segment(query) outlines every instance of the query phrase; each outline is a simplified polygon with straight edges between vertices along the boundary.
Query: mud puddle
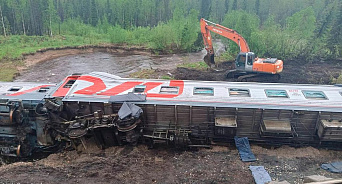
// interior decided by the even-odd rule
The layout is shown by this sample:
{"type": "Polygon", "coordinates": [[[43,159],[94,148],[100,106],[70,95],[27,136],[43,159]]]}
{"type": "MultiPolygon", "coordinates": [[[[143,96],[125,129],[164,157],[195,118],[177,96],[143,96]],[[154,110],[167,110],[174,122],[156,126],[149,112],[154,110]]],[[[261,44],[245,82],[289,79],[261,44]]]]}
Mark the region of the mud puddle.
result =
{"type": "Polygon", "coordinates": [[[197,53],[181,54],[175,54],[159,56],[153,56],[147,53],[143,54],[135,54],[131,55],[100,52],[89,53],[67,56],[62,57],[42,62],[32,66],[21,73],[21,75],[17,77],[15,81],[45,82],[58,83],[66,76],[75,73],[88,73],[96,71],[99,72],[104,72],[116,75],[122,77],[128,77],[132,73],[145,69],[172,70],[179,64],[187,62],[197,62],[202,60],[205,54],[205,50],[197,53]]]}

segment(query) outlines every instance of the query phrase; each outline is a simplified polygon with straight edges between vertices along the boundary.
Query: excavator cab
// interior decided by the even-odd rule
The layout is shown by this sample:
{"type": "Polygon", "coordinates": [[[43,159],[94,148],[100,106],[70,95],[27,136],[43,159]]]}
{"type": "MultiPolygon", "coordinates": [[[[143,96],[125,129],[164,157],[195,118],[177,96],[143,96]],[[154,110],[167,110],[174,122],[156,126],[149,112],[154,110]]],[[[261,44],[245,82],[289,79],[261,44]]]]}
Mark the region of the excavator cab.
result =
{"type": "Polygon", "coordinates": [[[236,67],[237,70],[242,71],[253,71],[253,63],[255,59],[255,54],[252,52],[242,52],[240,53],[239,53],[235,61],[236,67]]]}

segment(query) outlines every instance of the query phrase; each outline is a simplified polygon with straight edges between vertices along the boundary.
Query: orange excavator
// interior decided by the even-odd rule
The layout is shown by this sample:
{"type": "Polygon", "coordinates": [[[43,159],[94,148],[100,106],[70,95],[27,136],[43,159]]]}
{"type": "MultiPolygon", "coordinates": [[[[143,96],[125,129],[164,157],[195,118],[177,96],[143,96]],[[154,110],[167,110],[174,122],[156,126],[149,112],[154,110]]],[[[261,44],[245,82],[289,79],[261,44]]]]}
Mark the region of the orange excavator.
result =
{"type": "Polygon", "coordinates": [[[249,47],[245,39],[239,34],[234,30],[230,29],[218,24],[209,21],[202,18],[200,21],[201,31],[207,54],[204,58],[204,60],[207,64],[209,66],[215,65],[214,55],[214,51],[211,34],[210,33],[211,31],[229,39],[233,41],[240,46],[240,52],[236,58],[235,63],[235,69],[227,72],[227,78],[235,78],[239,81],[247,82],[248,81],[276,81],[280,79],[279,73],[281,73],[283,69],[283,61],[276,58],[260,58],[256,57],[254,53],[250,51],[249,47]]]}

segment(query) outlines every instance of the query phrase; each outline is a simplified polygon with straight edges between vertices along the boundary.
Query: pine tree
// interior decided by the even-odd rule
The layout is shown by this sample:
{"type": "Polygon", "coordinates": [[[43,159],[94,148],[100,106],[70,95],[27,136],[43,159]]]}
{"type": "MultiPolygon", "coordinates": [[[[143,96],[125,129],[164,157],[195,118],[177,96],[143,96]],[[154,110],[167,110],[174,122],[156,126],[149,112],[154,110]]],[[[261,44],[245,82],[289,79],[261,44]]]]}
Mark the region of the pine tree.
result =
{"type": "Polygon", "coordinates": [[[333,56],[334,54],[334,57],[338,57],[342,56],[342,2],[340,1],[339,0],[339,5],[337,6],[339,11],[332,28],[330,31],[329,39],[328,40],[328,44],[327,44],[329,49],[332,53],[333,56]]]}
{"type": "Polygon", "coordinates": [[[261,16],[259,15],[260,7],[260,0],[256,0],[255,5],[255,9],[256,15],[261,16]]]}
{"type": "Polygon", "coordinates": [[[237,10],[237,0],[234,0],[232,7],[233,10],[237,10]]]}
{"type": "Polygon", "coordinates": [[[96,5],[95,0],[91,0],[91,5],[90,12],[91,16],[90,18],[90,22],[92,26],[96,26],[98,22],[98,18],[97,9],[96,5]]]}
{"type": "Polygon", "coordinates": [[[6,37],[7,36],[6,31],[4,20],[3,11],[2,12],[2,7],[0,4],[0,16],[2,24],[3,32],[4,36],[6,37]]]}
{"type": "Polygon", "coordinates": [[[227,14],[229,10],[229,0],[225,0],[225,14],[227,14]]]}

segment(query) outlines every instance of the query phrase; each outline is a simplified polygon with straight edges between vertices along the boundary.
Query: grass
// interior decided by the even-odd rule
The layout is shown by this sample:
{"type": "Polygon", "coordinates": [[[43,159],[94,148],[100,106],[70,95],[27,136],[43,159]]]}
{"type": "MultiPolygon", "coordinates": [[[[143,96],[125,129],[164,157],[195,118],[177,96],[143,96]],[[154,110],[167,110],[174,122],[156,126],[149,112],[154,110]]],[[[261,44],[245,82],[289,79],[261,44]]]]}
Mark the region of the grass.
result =
{"type": "Polygon", "coordinates": [[[174,80],[174,77],[172,77],[168,75],[164,75],[160,78],[166,80],[174,80]]]}
{"type": "Polygon", "coordinates": [[[234,61],[236,56],[234,56],[227,52],[222,53],[220,56],[219,56],[215,58],[215,63],[218,64],[229,61],[234,61]]]}
{"type": "Polygon", "coordinates": [[[0,60],[7,59],[11,59],[11,60],[19,58],[24,54],[34,53],[38,50],[44,48],[56,48],[68,46],[77,46],[90,44],[95,45],[101,43],[110,43],[109,40],[90,38],[92,37],[86,37],[69,35],[63,36],[55,36],[51,37],[47,36],[34,36],[16,35],[13,36],[7,36],[9,37],[0,36],[0,45],[1,43],[0,52],[0,60]]]}
{"type": "Polygon", "coordinates": [[[144,79],[151,78],[151,74],[152,76],[155,72],[155,70],[153,69],[144,69],[139,71],[138,71],[130,74],[129,77],[134,78],[142,78],[144,79]]]}
{"type": "Polygon", "coordinates": [[[339,77],[335,78],[332,79],[332,83],[337,84],[342,84],[342,74],[340,74],[339,77]]]}
{"type": "Polygon", "coordinates": [[[22,66],[23,66],[23,63],[19,61],[3,61],[1,62],[0,63],[0,80],[3,81],[8,82],[13,81],[14,78],[18,73],[17,67],[22,66]]]}
{"type": "Polygon", "coordinates": [[[202,71],[207,70],[208,66],[204,61],[201,61],[197,62],[185,63],[177,65],[177,67],[180,67],[192,69],[200,70],[202,71]]]}

